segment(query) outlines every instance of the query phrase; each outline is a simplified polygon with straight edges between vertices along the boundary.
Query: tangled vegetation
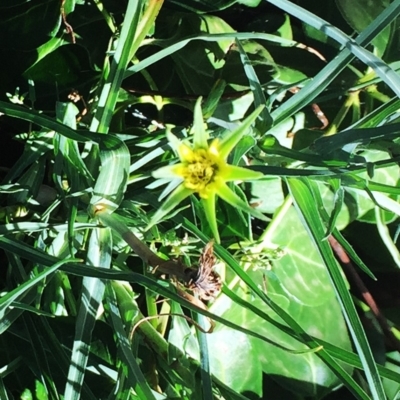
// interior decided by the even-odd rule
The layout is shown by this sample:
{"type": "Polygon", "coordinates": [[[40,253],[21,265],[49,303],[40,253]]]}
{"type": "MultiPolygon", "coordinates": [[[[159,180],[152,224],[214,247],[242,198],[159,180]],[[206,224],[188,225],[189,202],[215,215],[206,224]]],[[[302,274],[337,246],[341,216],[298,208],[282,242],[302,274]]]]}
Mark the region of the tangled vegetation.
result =
{"type": "Polygon", "coordinates": [[[0,218],[1,279],[0,284],[0,399],[143,399],[232,399],[355,399],[394,400],[400,397],[398,282],[400,258],[397,242],[399,231],[400,82],[399,29],[400,0],[341,0],[317,2],[310,0],[3,0],[0,5],[1,58],[0,71],[0,129],[4,143],[1,149],[0,218]]]}

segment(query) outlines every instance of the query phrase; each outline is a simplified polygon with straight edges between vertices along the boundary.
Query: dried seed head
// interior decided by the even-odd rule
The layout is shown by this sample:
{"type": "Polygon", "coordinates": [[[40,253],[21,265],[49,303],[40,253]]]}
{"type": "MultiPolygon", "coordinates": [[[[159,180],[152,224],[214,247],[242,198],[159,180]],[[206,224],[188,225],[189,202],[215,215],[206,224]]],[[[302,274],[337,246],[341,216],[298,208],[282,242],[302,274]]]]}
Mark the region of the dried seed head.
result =
{"type": "Polygon", "coordinates": [[[197,270],[189,268],[187,273],[189,277],[187,287],[190,289],[203,300],[212,300],[217,297],[221,290],[222,283],[220,277],[213,269],[216,263],[216,258],[213,252],[213,241],[210,241],[205,247],[199,259],[199,267],[197,270]]]}

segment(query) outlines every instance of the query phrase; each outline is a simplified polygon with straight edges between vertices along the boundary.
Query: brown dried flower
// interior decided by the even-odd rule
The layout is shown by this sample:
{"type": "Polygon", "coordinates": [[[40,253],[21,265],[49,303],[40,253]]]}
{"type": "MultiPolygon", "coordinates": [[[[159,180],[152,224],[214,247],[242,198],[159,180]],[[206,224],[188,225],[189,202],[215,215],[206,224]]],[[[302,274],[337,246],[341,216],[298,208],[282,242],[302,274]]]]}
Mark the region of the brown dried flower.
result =
{"type": "Polygon", "coordinates": [[[193,291],[201,300],[212,300],[217,297],[221,290],[222,283],[220,277],[213,269],[216,263],[216,258],[213,252],[213,241],[210,241],[205,247],[199,259],[199,267],[197,270],[193,269],[189,269],[185,271],[189,277],[187,287],[193,291]]]}

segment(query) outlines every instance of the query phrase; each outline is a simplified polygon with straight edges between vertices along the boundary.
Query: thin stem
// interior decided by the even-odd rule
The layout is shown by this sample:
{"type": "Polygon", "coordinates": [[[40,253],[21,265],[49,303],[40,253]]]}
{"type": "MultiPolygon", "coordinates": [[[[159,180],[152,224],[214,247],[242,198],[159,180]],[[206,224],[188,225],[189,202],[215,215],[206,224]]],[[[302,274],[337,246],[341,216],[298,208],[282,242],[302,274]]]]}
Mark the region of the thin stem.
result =
{"type": "Polygon", "coordinates": [[[102,224],[111,228],[119,234],[122,238],[143,261],[147,264],[155,268],[160,272],[175,276],[182,281],[187,282],[191,279],[190,275],[185,272],[188,268],[179,261],[173,260],[164,260],[156,254],[143,242],[126,226],[121,218],[116,213],[110,214],[103,212],[98,212],[96,215],[102,224]]]}
{"type": "MultiPolygon", "coordinates": [[[[270,248],[274,246],[271,239],[277,227],[281,224],[285,217],[287,212],[290,208],[292,204],[292,200],[291,196],[287,196],[284,202],[279,209],[272,220],[268,225],[266,229],[260,238],[261,242],[257,245],[252,248],[252,253],[262,253],[263,249],[270,248]]],[[[237,274],[232,280],[229,285],[229,289],[232,290],[241,279],[237,274]]],[[[251,262],[248,262],[243,265],[243,270],[246,271],[253,265],[251,262]]]]}
{"type": "Polygon", "coordinates": [[[101,14],[103,15],[104,19],[106,22],[112,33],[115,33],[116,31],[116,27],[115,27],[113,18],[105,8],[103,2],[99,0],[93,0],[101,14]]]}
{"type": "Polygon", "coordinates": [[[145,37],[150,31],[163,3],[163,0],[150,0],[145,13],[141,16],[142,1],[138,0],[131,0],[129,1],[117,47],[111,63],[110,72],[104,86],[97,105],[97,109],[91,124],[90,129],[101,133],[107,133],[115,107],[117,101],[118,95],[128,64],[133,58],[137,50],[145,37]]]}
{"type": "Polygon", "coordinates": [[[359,92],[350,92],[349,96],[343,104],[325,135],[326,136],[332,135],[336,133],[337,133],[339,127],[345,117],[352,106],[356,103],[359,96],[359,92]]]}

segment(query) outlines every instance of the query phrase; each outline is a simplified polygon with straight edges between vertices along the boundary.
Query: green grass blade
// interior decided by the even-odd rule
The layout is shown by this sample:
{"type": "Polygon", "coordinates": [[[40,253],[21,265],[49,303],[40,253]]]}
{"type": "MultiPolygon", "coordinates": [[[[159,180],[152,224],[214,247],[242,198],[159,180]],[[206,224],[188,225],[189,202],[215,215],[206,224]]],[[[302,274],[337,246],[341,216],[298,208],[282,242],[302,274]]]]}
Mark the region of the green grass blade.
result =
{"type": "Polygon", "coordinates": [[[154,1],[134,0],[129,0],[116,50],[112,59],[109,75],[106,78],[97,106],[97,110],[93,118],[91,125],[90,130],[102,133],[107,133],[116,104],[120,87],[124,77],[128,64],[132,59],[145,37],[151,29],[159,11],[163,3],[163,0],[154,1]],[[142,9],[147,6],[146,12],[142,16],[142,9]]]}
{"type": "MultiPolygon", "coordinates": [[[[337,76],[352,60],[354,56],[349,49],[346,48],[341,51],[339,55],[318,73],[303,89],[277,109],[270,113],[276,125],[281,122],[298,111],[305,105],[311,103],[337,76]]],[[[338,39],[342,40],[344,45],[351,44],[351,49],[360,49],[360,46],[365,46],[378,34],[400,14],[400,0],[395,0],[373,21],[354,41],[341,35],[333,37],[336,41],[338,39]]],[[[296,5],[286,0],[267,0],[273,4],[298,18],[299,16],[318,29],[322,26],[326,34],[333,32],[338,34],[339,30],[311,13],[296,5]],[[325,29],[329,26],[329,30],[325,29]]],[[[374,64],[374,69],[383,63],[379,58],[378,65],[374,64]]],[[[396,83],[399,78],[395,78],[396,83]]]]}
{"type": "MultiPolygon", "coordinates": [[[[6,391],[6,389],[2,378],[0,378],[0,398],[4,399],[5,400],[10,400],[10,399],[6,391]]],[[[7,366],[4,367],[7,368],[7,366]]],[[[0,372],[1,374],[1,369],[0,372]]]]}
{"type": "Polygon", "coordinates": [[[31,288],[43,281],[44,278],[53,273],[58,269],[64,264],[79,261],[76,259],[60,260],[59,262],[57,259],[56,262],[51,264],[50,263],[51,267],[46,269],[28,281],[25,282],[20,285],[0,298],[0,320],[4,319],[4,314],[6,310],[11,304],[12,302],[16,300],[23,295],[31,288]]]}
{"type": "MultiPolygon", "coordinates": [[[[247,275],[237,263],[233,257],[223,248],[217,244],[214,244],[215,253],[234,270],[234,271],[252,290],[259,297],[290,327],[292,333],[287,332],[293,337],[305,344],[311,349],[316,349],[319,345],[319,340],[312,337],[305,332],[290,315],[267,297],[247,275]]],[[[360,399],[370,399],[349,374],[323,349],[315,353],[322,358],[343,383],[360,399]]],[[[251,310],[256,314],[272,323],[276,326],[276,322],[256,308],[241,299],[232,292],[228,288],[224,287],[224,292],[228,294],[234,301],[251,310]]],[[[193,225],[189,221],[185,220],[184,224],[186,228],[198,237],[206,244],[209,239],[193,225]]]]}
{"type": "MultiPolygon", "coordinates": [[[[47,229],[54,229],[54,231],[59,232],[68,231],[68,224],[53,224],[38,222],[20,222],[18,223],[12,223],[0,225],[0,235],[6,235],[11,233],[26,232],[32,233],[33,232],[43,231],[47,229]]],[[[88,223],[76,223],[74,226],[75,230],[79,230],[89,228],[93,228],[95,225],[88,223]]]]}
{"type": "Polygon", "coordinates": [[[155,397],[142,372],[133,353],[128,337],[126,333],[120,312],[118,308],[118,303],[113,288],[109,282],[106,287],[106,297],[110,315],[111,323],[114,329],[114,332],[117,337],[120,353],[121,360],[123,361],[128,369],[128,380],[140,399],[145,400],[156,400],[155,397]]]}
{"type": "MultiPolygon", "coordinates": [[[[66,265],[60,268],[65,272],[76,276],[97,278],[105,280],[117,280],[133,282],[145,287],[153,292],[171,299],[182,305],[188,309],[199,313],[224,324],[227,326],[258,338],[276,346],[274,342],[256,333],[243,328],[240,326],[230,322],[194,305],[190,302],[182,298],[169,288],[170,285],[164,281],[156,281],[146,276],[137,273],[129,272],[120,272],[112,270],[108,270],[103,268],[96,268],[81,264],[73,264],[69,267],[66,265]]],[[[0,247],[8,251],[16,253],[24,258],[45,266],[51,266],[58,259],[26,244],[10,238],[0,237],[0,247]]]]}
{"type": "MultiPolygon", "coordinates": [[[[128,69],[125,74],[125,78],[126,78],[148,67],[166,57],[176,52],[184,47],[189,43],[193,41],[199,40],[211,42],[217,42],[222,40],[231,39],[245,40],[250,39],[265,40],[274,43],[278,43],[284,46],[296,46],[297,42],[285,39],[274,35],[262,33],[248,33],[232,32],[234,33],[213,34],[195,35],[171,44],[167,47],[159,51],[129,68],[128,69]]],[[[166,45],[166,43],[170,43],[170,41],[165,41],[155,40],[150,44],[157,45],[166,45]]]]}
{"type": "MultiPolygon", "coordinates": [[[[168,284],[164,281],[163,285],[143,275],[131,272],[121,272],[109,270],[101,268],[95,268],[79,264],[73,264],[69,267],[67,263],[61,268],[67,273],[79,276],[89,276],[109,280],[117,280],[133,282],[146,287],[150,290],[161,295],[169,298],[189,309],[204,315],[227,326],[270,343],[268,339],[254,332],[243,329],[239,326],[204,310],[198,308],[180,297],[175,293],[167,288],[168,284]]],[[[19,242],[14,239],[0,237],[0,247],[6,250],[20,255],[25,258],[43,265],[50,266],[54,264],[56,258],[47,254],[24,243],[19,242]]],[[[357,356],[347,352],[340,352],[336,347],[329,344],[325,344],[318,339],[315,343],[315,347],[322,344],[335,356],[351,365],[358,367],[362,365],[357,356]]],[[[383,376],[396,380],[399,375],[383,367],[379,367],[383,376]]],[[[291,334],[298,338],[298,334],[292,330],[291,334]]],[[[257,309],[252,311],[257,313],[257,309]]],[[[281,329],[286,329],[283,325],[281,329]]],[[[358,397],[362,399],[368,397],[358,397]]],[[[291,331],[287,331],[289,335],[291,331]]]]}
{"type": "Polygon", "coordinates": [[[317,206],[322,204],[315,197],[309,187],[312,183],[303,178],[299,179],[287,178],[290,193],[300,217],[313,240],[320,254],[326,265],[344,314],[349,329],[358,353],[362,362],[372,396],[376,400],[385,398],[383,386],[364,331],[353,302],[342,275],[328,242],[324,240],[325,232],[325,228],[320,220],[317,206]]]}
{"type": "MultiPolygon", "coordinates": [[[[352,260],[359,266],[361,270],[365,272],[371,279],[376,280],[375,276],[361,259],[356,253],[349,243],[343,236],[340,231],[335,227],[337,226],[332,225],[331,233],[338,242],[343,248],[352,260]]],[[[319,214],[322,220],[327,224],[327,222],[332,220],[332,217],[329,217],[328,213],[323,207],[319,209],[319,214]]],[[[319,194],[317,191],[313,196],[318,196],[319,194]]],[[[314,189],[318,190],[317,188],[314,189]]]]}
{"type": "MultiPolygon", "coordinates": [[[[68,371],[69,367],[70,358],[62,344],[60,342],[56,334],[53,330],[51,326],[46,318],[41,318],[39,322],[41,326],[41,333],[44,339],[43,339],[52,355],[53,358],[57,359],[57,363],[63,375],[67,378],[68,371]]],[[[84,383],[81,397],[90,400],[96,400],[95,396],[92,392],[88,384],[84,383]]]]}
{"type": "Polygon", "coordinates": [[[56,400],[60,399],[54,383],[54,380],[50,366],[51,359],[49,359],[49,354],[45,350],[46,346],[38,329],[41,327],[36,325],[30,315],[26,313],[23,316],[23,320],[30,344],[34,357],[36,365],[32,365],[31,367],[34,371],[36,369],[39,374],[38,378],[41,382],[50,398],[56,400]]]}
{"type": "MultiPolygon", "coordinates": [[[[200,359],[202,390],[202,398],[205,400],[211,399],[213,397],[212,392],[212,380],[210,368],[208,347],[207,342],[207,333],[202,332],[199,328],[196,332],[198,339],[200,354],[200,359]]],[[[200,314],[197,314],[197,321],[203,329],[207,329],[209,323],[205,317],[200,314]]]]}
{"type": "Polygon", "coordinates": [[[330,153],[335,150],[341,149],[346,145],[350,143],[355,143],[366,144],[376,140],[390,140],[398,137],[400,132],[400,124],[398,123],[391,124],[377,127],[358,129],[350,129],[343,131],[331,136],[327,136],[319,138],[312,145],[313,150],[321,154],[330,153]]]}
{"type": "Polygon", "coordinates": [[[90,141],[95,137],[93,133],[87,132],[83,135],[79,134],[73,129],[59,122],[54,119],[40,113],[34,110],[28,110],[24,107],[12,104],[6,102],[0,101],[0,112],[8,116],[17,118],[28,121],[43,127],[51,131],[57,132],[66,137],[79,142],[86,142],[90,141]]]}
{"type": "Polygon", "coordinates": [[[138,23],[142,9],[143,1],[139,0],[129,0],[124,19],[121,32],[118,40],[118,44],[111,62],[110,71],[103,86],[99,99],[96,112],[92,120],[90,130],[102,133],[107,133],[109,128],[110,123],[115,107],[120,86],[123,79],[123,75],[128,64],[131,59],[131,49],[134,43],[138,23]]]}
{"type": "MultiPolygon", "coordinates": [[[[91,340],[92,333],[96,319],[96,315],[102,301],[105,285],[103,281],[99,279],[91,277],[84,277],[82,287],[81,303],[76,322],[76,329],[67,383],[65,388],[64,397],[70,399],[79,399],[83,384],[84,374],[89,357],[91,340]]],[[[97,229],[92,230],[88,248],[88,264],[92,265],[96,267],[106,268],[110,268],[112,250],[110,229],[97,229]]]]}
{"type": "MultiPolygon", "coordinates": [[[[264,92],[257,75],[246,52],[240,42],[236,37],[236,44],[239,50],[242,64],[246,75],[249,81],[249,85],[254,97],[254,105],[256,109],[260,106],[266,106],[267,101],[265,97],[264,92]]],[[[261,112],[256,122],[256,127],[260,133],[263,133],[269,129],[272,125],[272,119],[269,112],[267,108],[265,107],[261,112]]]]}
{"type": "MultiPolygon", "coordinates": [[[[191,310],[202,314],[227,326],[271,343],[268,339],[254,333],[246,330],[209,312],[202,310],[183,300],[173,292],[166,288],[165,283],[163,286],[149,278],[139,274],[114,271],[90,267],[79,264],[72,264],[71,266],[65,265],[62,269],[67,273],[79,276],[89,276],[104,279],[127,281],[134,282],[144,286],[150,290],[176,301],[191,310]]],[[[30,246],[8,238],[0,238],[0,247],[18,254],[19,253],[28,259],[49,266],[53,265],[56,258],[30,246]]],[[[336,358],[358,368],[362,368],[362,363],[356,354],[350,353],[337,348],[329,343],[325,343],[318,338],[317,345],[321,344],[336,358]]],[[[400,380],[400,375],[381,366],[378,368],[383,377],[394,380],[400,380]]],[[[296,333],[285,326],[279,326],[294,337],[299,337],[296,333]]],[[[257,314],[260,312],[257,308],[252,310],[257,314]]],[[[252,305],[246,305],[247,309],[252,305]]],[[[262,313],[260,316],[266,318],[262,313]]]]}
{"type": "Polygon", "coordinates": [[[109,212],[114,211],[120,204],[125,193],[129,176],[130,154],[128,149],[124,142],[115,136],[106,135],[99,146],[100,150],[101,168],[94,187],[89,209],[92,216],[98,211],[105,208],[109,212]]]}
{"type": "MultiPolygon", "coordinates": [[[[319,355],[326,362],[352,393],[360,399],[369,399],[368,395],[354,379],[351,375],[338,364],[335,359],[336,358],[340,361],[344,361],[350,365],[355,366],[362,365],[356,354],[351,360],[359,360],[357,365],[347,362],[350,353],[346,351],[331,345],[328,347],[324,341],[318,338],[312,338],[318,345],[322,345],[324,348],[315,354],[319,355]],[[346,358],[343,354],[347,356],[346,358]]],[[[299,339],[297,334],[290,328],[285,325],[280,324],[253,305],[243,300],[227,287],[223,287],[223,292],[235,302],[250,310],[255,314],[259,316],[263,319],[278,327],[284,332],[294,338],[299,339]]]]}

